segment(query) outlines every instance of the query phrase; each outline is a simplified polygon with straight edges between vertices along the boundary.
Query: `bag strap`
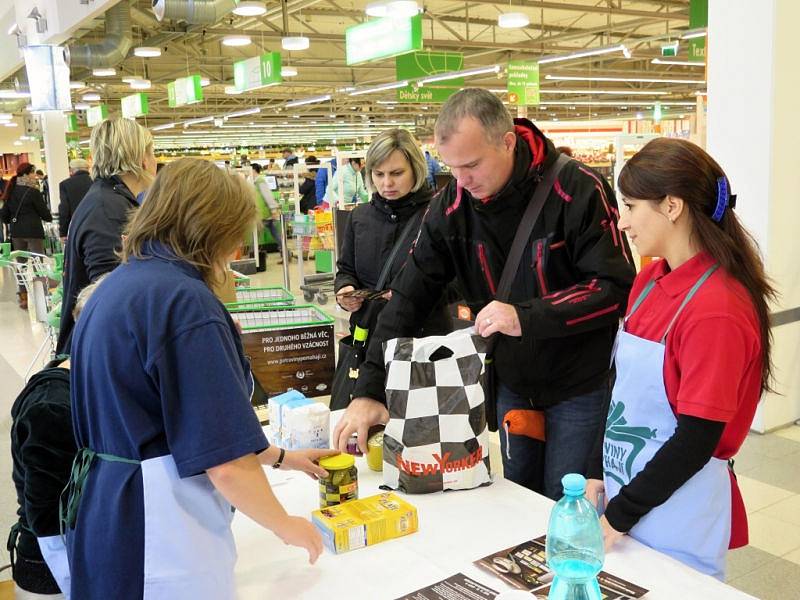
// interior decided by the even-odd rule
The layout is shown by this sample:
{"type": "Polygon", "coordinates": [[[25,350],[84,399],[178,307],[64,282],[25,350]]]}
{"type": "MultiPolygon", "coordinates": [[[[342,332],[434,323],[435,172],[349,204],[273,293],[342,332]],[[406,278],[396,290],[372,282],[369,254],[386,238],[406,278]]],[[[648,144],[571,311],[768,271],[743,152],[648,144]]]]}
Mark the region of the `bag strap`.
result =
{"type": "Polygon", "coordinates": [[[31,188],[26,186],[27,188],[23,194],[15,214],[12,220],[12,223],[16,223],[19,214],[26,198],[31,188]]]}
{"type": "Polygon", "coordinates": [[[564,154],[559,154],[558,159],[545,171],[542,180],[538,183],[515,234],[509,254],[505,263],[499,284],[496,299],[502,302],[507,301],[510,295],[511,287],[520,263],[526,245],[533,231],[534,226],[552,189],[561,170],[571,159],[564,154]]]}
{"type": "Polygon", "coordinates": [[[397,239],[385,264],[380,274],[376,287],[377,291],[382,291],[386,283],[391,268],[406,237],[416,221],[416,215],[413,215],[407,222],[400,235],[397,239]]]}

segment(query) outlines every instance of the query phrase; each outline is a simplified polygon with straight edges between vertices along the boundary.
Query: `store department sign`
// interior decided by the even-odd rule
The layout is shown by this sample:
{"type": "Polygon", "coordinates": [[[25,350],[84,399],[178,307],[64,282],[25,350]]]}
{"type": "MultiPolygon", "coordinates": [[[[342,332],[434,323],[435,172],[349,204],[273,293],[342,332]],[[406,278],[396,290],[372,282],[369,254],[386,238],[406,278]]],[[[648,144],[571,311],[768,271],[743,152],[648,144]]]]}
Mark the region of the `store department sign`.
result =
{"type": "Polygon", "coordinates": [[[148,96],[144,93],[137,93],[121,98],[121,109],[124,118],[135,118],[141,116],[147,115],[149,112],[148,96]]]}
{"type": "Polygon", "coordinates": [[[77,132],[79,127],[78,122],[77,115],[73,114],[66,115],[66,133],[73,133],[77,132]]]}
{"type": "Polygon", "coordinates": [[[510,61],[508,64],[508,73],[507,88],[509,96],[509,103],[521,106],[535,106],[540,104],[540,93],[539,66],[538,62],[524,61],[510,61]]]}
{"type": "Polygon", "coordinates": [[[87,110],[87,122],[88,126],[93,127],[100,123],[108,117],[108,106],[105,104],[100,104],[100,105],[92,107],[87,110]]]}
{"type": "Polygon", "coordinates": [[[422,25],[421,14],[408,18],[400,18],[386,17],[350,27],[345,31],[346,43],[346,65],[351,65],[373,60],[400,55],[422,49],[422,25]]]}
{"type": "MultiPolygon", "coordinates": [[[[691,0],[689,3],[689,29],[699,29],[704,27],[708,27],[708,0],[691,0]]],[[[706,38],[702,37],[689,40],[689,60],[695,62],[704,62],[706,59],[706,38]]]]}
{"type": "MultiPolygon", "coordinates": [[[[456,52],[426,52],[407,53],[396,58],[396,77],[398,81],[442,74],[463,69],[463,54],[456,52]]],[[[397,101],[403,103],[443,103],[454,93],[464,86],[464,77],[424,85],[422,88],[411,85],[397,89],[397,101]]]]}
{"type": "Polygon", "coordinates": [[[203,95],[201,83],[201,77],[197,74],[177,79],[167,85],[168,97],[168,103],[169,107],[173,108],[200,102],[203,100],[203,95]]]}
{"type": "Polygon", "coordinates": [[[277,52],[270,52],[255,57],[234,63],[234,82],[237,90],[243,92],[278,84],[282,82],[281,71],[281,55],[277,52]]]}

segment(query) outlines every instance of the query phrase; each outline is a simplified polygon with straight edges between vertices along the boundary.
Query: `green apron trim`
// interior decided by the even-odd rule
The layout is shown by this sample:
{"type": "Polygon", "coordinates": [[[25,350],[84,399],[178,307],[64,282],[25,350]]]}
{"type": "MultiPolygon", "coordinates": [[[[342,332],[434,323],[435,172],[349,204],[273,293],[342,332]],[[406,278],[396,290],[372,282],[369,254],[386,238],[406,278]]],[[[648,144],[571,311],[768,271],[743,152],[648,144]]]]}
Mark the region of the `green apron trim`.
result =
{"type": "Polygon", "coordinates": [[[70,478],[59,499],[60,532],[63,537],[66,530],[74,528],[80,502],[88,475],[95,458],[109,462],[113,462],[136,465],[140,465],[141,461],[126,458],[104,453],[97,453],[87,448],[81,448],[76,454],[71,469],[70,478]],[[66,495],[67,501],[65,506],[63,502],[66,495]]]}

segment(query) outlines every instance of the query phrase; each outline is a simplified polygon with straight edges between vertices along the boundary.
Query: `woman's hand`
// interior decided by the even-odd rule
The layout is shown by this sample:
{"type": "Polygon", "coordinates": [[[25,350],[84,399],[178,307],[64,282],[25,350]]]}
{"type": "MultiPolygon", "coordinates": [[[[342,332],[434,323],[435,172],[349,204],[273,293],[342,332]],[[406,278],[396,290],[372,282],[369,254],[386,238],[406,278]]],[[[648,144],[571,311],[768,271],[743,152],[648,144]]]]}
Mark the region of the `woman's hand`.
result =
{"type": "Polygon", "coordinates": [[[337,303],[344,309],[349,312],[355,312],[361,309],[363,302],[363,298],[355,298],[344,295],[348,292],[356,291],[353,286],[348,285],[341,288],[336,294],[337,303]]]}
{"type": "Polygon", "coordinates": [[[309,556],[309,563],[314,564],[319,556],[323,551],[323,545],[321,535],[315,526],[305,518],[293,516],[285,516],[276,526],[273,530],[276,535],[286,544],[306,549],[309,556]]]}
{"type": "Polygon", "coordinates": [[[615,545],[617,541],[621,539],[625,534],[614,529],[610,524],[604,515],[600,520],[603,533],[605,550],[607,552],[615,545]]]}
{"type": "Polygon", "coordinates": [[[330,449],[304,449],[293,451],[286,451],[282,464],[280,468],[283,469],[300,471],[304,472],[314,479],[327,476],[328,472],[316,463],[321,459],[330,456],[339,454],[338,450],[330,449]]]}

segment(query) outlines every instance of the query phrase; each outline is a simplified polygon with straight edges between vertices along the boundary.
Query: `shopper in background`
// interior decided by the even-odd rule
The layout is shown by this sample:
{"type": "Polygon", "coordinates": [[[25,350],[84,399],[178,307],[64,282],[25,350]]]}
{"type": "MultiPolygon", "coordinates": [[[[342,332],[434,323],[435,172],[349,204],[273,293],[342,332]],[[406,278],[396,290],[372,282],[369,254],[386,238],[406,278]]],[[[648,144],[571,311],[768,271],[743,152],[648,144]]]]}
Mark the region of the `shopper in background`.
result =
{"type": "MultiPolygon", "coordinates": [[[[27,163],[19,163],[16,172],[7,185],[2,198],[4,206],[0,210],[0,219],[7,225],[12,244],[12,249],[40,254],[44,254],[44,232],[43,221],[52,222],[52,217],[48,204],[40,191],[34,165],[27,163]]],[[[18,303],[20,308],[27,309],[28,305],[27,291],[24,285],[20,284],[18,288],[18,303]]]]}
{"type": "MultiPolygon", "coordinates": [[[[429,206],[432,195],[428,185],[426,161],[414,137],[404,129],[392,129],[377,136],[369,147],[366,157],[366,169],[374,191],[368,204],[359,205],[353,210],[345,231],[334,284],[338,304],[350,313],[351,335],[357,326],[371,332],[381,310],[391,296],[391,291],[381,298],[369,301],[347,295],[357,290],[376,290],[380,275],[391,255],[395,244],[401,244],[394,260],[389,269],[383,289],[388,289],[403,267],[424,215],[429,206]]],[[[433,302],[431,313],[413,333],[418,336],[445,334],[451,330],[451,322],[443,302],[433,302]]]]}
{"type": "Polygon", "coordinates": [[[456,280],[475,318],[476,332],[486,338],[497,334],[494,356],[495,393],[505,478],[556,499],[562,495],[561,477],[568,472],[583,473],[607,406],[610,355],[616,329],[634,274],[628,249],[616,227],[617,211],[613,191],[600,175],[576,161],[570,161],[562,169],[528,241],[511,287],[509,303],[495,301],[497,287],[518,226],[544,171],[559,158],[552,143],[528,119],[513,120],[500,100],[485,89],[464,89],[449,98],[434,126],[438,153],[455,178],[433,201],[403,272],[392,282],[392,298],[381,314],[354,393],[354,399],[333,434],[340,448],[355,430],[361,444],[369,427],[386,419],[382,342],[414,334],[450,281],[456,280]],[[508,412],[534,408],[543,410],[547,442],[502,431],[508,412]]]}
{"type": "Polygon", "coordinates": [[[72,309],[78,293],[87,285],[119,265],[117,253],[122,247],[121,233],[128,220],[130,211],[139,207],[136,198],[149,187],[156,172],[156,161],[153,151],[153,138],[149,131],[131,119],[118,118],[104,121],[94,127],[90,139],[90,149],[93,159],[92,173],[95,180],[72,217],[66,248],[63,284],[64,288],[59,336],[56,349],[56,353],[68,353],[73,325],[72,309]]]}
{"type": "Polygon", "coordinates": [[[49,179],[47,175],[39,168],[36,172],[36,176],[39,184],[39,188],[41,191],[48,206],[50,205],[49,191],[49,179]]]}
{"type": "Polygon", "coordinates": [[[433,192],[437,192],[436,179],[436,175],[442,172],[441,166],[438,161],[432,156],[430,152],[426,150],[425,152],[425,156],[428,172],[428,185],[433,192]]]}
{"type": "MultiPolygon", "coordinates": [[[[369,194],[366,189],[362,172],[362,162],[360,158],[350,158],[347,164],[341,167],[342,172],[341,176],[342,180],[343,195],[345,204],[365,202],[369,199],[369,194]]],[[[336,205],[339,195],[339,175],[335,173],[332,177],[333,181],[329,182],[325,198],[328,203],[332,206],[336,205]]]]}
{"type": "Polygon", "coordinates": [[[574,156],[572,148],[568,146],[558,146],[556,149],[558,152],[566,155],[570,157],[574,156]]]}
{"type": "MultiPolygon", "coordinates": [[[[300,205],[301,213],[306,214],[316,206],[316,189],[315,172],[309,169],[302,174],[303,180],[299,187],[299,192],[301,196],[300,205]]],[[[310,166],[314,166],[319,165],[319,161],[315,156],[311,155],[305,159],[305,165],[310,166]]]]}
{"type": "Polygon", "coordinates": [[[277,246],[279,255],[278,264],[282,264],[282,238],[279,231],[280,225],[280,208],[270,189],[265,176],[262,172],[262,168],[260,164],[252,162],[251,166],[254,177],[254,185],[256,193],[256,201],[259,211],[261,222],[266,229],[268,229],[277,246]]]}
{"type": "MultiPolygon", "coordinates": [[[[327,190],[329,182],[328,177],[328,168],[324,165],[316,171],[315,186],[316,204],[320,205],[325,202],[327,190]]],[[[331,167],[331,176],[335,175],[337,166],[336,163],[336,159],[329,160],[331,167]]]]}
{"type": "Polygon", "coordinates": [[[155,181],[144,204],[127,226],[121,254],[124,263],[110,274],[88,302],[73,334],[71,384],[73,420],[82,473],[71,480],[66,529],[73,597],[80,600],[161,598],[233,600],[236,596],[233,573],[237,553],[231,530],[232,506],[280,537],[286,543],[307,549],[312,564],[323,550],[320,535],[306,518],[289,516],[274,496],[261,465],[297,469],[318,477],[327,473],[313,462],[332,452],[318,449],[288,452],[269,445],[250,403],[254,380],[233,320],[209,287],[224,277],[228,260],[258,218],[250,189],[242,178],[228,176],[211,162],[184,158],[166,165],[155,181]]]}
{"type": "Polygon", "coordinates": [[[290,148],[286,148],[282,150],[282,155],[284,160],[283,169],[287,170],[291,170],[293,166],[299,162],[299,158],[294,155],[294,150],[290,148]]]}
{"type": "MultiPolygon", "coordinates": [[[[59,504],[62,492],[67,485],[77,449],[73,434],[70,403],[70,359],[60,355],[31,378],[15,400],[11,410],[11,450],[13,465],[12,477],[16,488],[18,507],[18,521],[11,529],[8,546],[12,564],[12,577],[15,583],[17,599],[37,598],[41,596],[57,600],[69,593],[69,570],[66,549],[60,530],[59,504]]],[[[80,292],[73,313],[76,320],[92,293],[106,276],[104,275],[80,292]]]]}
{"type": "Polygon", "coordinates": [[[78,206],[85,196],[92,184],[92,179],[89,173],[89,163],[83,159],[72,159],[69,164],[70,176],[59,184],[60,201],[59,208],[59,232],[62,242],[66,241],[70,222],[78,206]]]}
{"type": "Polygon", "coordinates": [[[619,223],[642,255],[664,257],[645,267],[635,280],[616,352],[616,376],[604,439],[598,438],[589,488],[591,498],[604,489],[608,502],[602,521],[607,547],[628,531],[634,538],[705,573],[724,579],[726,550],[748,544],[747,520],[741,494],[729,463],[744,442],[762,393],[768,390],[771,378],[769,304],[776,295],[764,272],[757,245],[732,210],[735,203],[727,177],[718,164],[701,148],[685,140],[662,138],[651,141],[627,162],[618,179],[627,209],[619,223]]]}

